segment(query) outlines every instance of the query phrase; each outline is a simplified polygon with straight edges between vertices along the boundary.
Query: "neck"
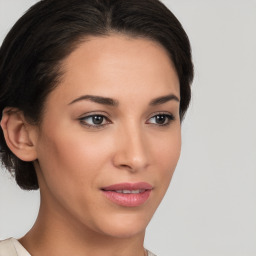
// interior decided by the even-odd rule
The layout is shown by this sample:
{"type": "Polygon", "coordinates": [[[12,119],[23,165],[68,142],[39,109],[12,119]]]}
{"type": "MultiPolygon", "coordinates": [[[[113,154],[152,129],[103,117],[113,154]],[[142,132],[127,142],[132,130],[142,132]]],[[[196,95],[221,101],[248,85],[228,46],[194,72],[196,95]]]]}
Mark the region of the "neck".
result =
{"type": "Polygon", "coordinates": [[[56,207],[54,209],[48,205],[42,201],[37,220],[32,228],[24,237],[19,240],[21,244],[25,247],[30,254],[35,256],[48,255],[66,255],[87,256],[91,255],[98,256],[128,256],[139,255],[144,256],[145,252],[143,246],[145,231],[141,233],[129,237],[116,237],[104,234],[91,229],[88,227],[79,223],[71,216],[67,216],[64,211],[62,211],[56,207]]]}

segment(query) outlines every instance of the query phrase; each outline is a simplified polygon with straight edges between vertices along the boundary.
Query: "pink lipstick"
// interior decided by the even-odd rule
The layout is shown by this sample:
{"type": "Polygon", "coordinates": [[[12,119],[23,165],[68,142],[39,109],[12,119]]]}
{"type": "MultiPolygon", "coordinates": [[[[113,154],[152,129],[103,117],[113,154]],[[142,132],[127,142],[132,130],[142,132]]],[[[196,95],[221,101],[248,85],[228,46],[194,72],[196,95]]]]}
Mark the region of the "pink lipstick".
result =
{"type": "Polygon", "coordinates": [[[149,197],[152,190],[152,186],[149,184],[145,182],[139,182],[137,183],[123,183],[111,185],[103,188],[102,189],[103,194],[111,201],[119,205],[129,207],[134,207],[139,206],[145,203],[149,197]]]}

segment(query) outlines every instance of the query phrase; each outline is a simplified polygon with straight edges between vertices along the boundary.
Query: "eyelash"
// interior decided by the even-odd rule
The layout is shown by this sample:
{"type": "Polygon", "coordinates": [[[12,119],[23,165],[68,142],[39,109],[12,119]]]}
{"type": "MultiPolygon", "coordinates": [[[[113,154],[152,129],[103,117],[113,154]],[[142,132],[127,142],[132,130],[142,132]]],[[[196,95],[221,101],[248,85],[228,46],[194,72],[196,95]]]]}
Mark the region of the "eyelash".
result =
{"type": "MultiPolygon", "coordinates": [[[[104,127],[107,125],[112,123],[109,118],[104,115],[100,114],[93,114],[91,115],[90,115],[79,118],[80,123],[84,126],[88,127],[89,128],[94,128],[99,129],[104,127]],[[99,117],[104,119],[106,123],[104,124],[89,124],[84,120],[95,117],[99,117]]],[[[168,113],[162,113],[160,112],[155,114],[148,119],[149,120],[153,118],[157,118],[155,117],[160,116],[167,118],[165,120],[167,119],[167,122],[163,124],[153,124],[146,122],[148,124],[155,125],[163,127],[164,126],[168,126],[172,123],[171,122],[175,120],[175,118],[172,114],[168,113]]]]}

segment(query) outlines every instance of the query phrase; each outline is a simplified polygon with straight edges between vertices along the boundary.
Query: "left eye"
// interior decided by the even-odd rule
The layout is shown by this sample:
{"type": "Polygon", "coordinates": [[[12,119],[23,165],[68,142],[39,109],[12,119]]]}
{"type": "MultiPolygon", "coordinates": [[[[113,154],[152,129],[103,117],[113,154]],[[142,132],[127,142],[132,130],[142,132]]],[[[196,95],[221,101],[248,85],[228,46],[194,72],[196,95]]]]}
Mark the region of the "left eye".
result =
{"type": "Polygon", "coordinates": [[[174,120],[174,116],[169,114],[159,114],[154,116],[149,119],[148,123],[153,124],[159,125],[162,126],[170,124],[170,122],[174,120]]]}
{"type": "Polygon", "coordinates": [[[85,116],[87,117],[80,118],[80,122],[85,125],[90,126],[104,126],[104,125],[109,123],[109,121],[105,116],[101,115],[91,115],[89,116],[85,116]]]}

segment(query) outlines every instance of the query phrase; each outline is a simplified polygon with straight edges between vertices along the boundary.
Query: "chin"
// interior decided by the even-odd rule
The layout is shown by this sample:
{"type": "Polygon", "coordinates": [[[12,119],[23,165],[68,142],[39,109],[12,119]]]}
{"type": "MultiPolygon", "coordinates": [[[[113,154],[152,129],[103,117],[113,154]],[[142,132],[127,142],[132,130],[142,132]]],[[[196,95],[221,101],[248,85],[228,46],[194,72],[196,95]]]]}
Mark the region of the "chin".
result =
{"type": "Polygon", "coordinates": [[[112,237],[120,239],[125,239],[134,237],[139,236],[144,236],[146,227],[141,228],[137,227],[134,225],[135,226],[126,227],[128,226],[122,227],[116,227],[112,226],[111,229],[112,230],[106,230],[104,233],[109,236],[112,237]]]}
{"type": "Polygon", "coordinates": [[[137,215],[133,213],[134,214],[117,214],[116,216],[112,216],[111,218],[103,220],[103,219],[98,227],[101,231],[103,233],[109,236],[119,238],[129,238],[137,236],[144,236],[145,231],[148,224],[151,218],[151,216],[145,216],[137,214],[137,215]]]}

